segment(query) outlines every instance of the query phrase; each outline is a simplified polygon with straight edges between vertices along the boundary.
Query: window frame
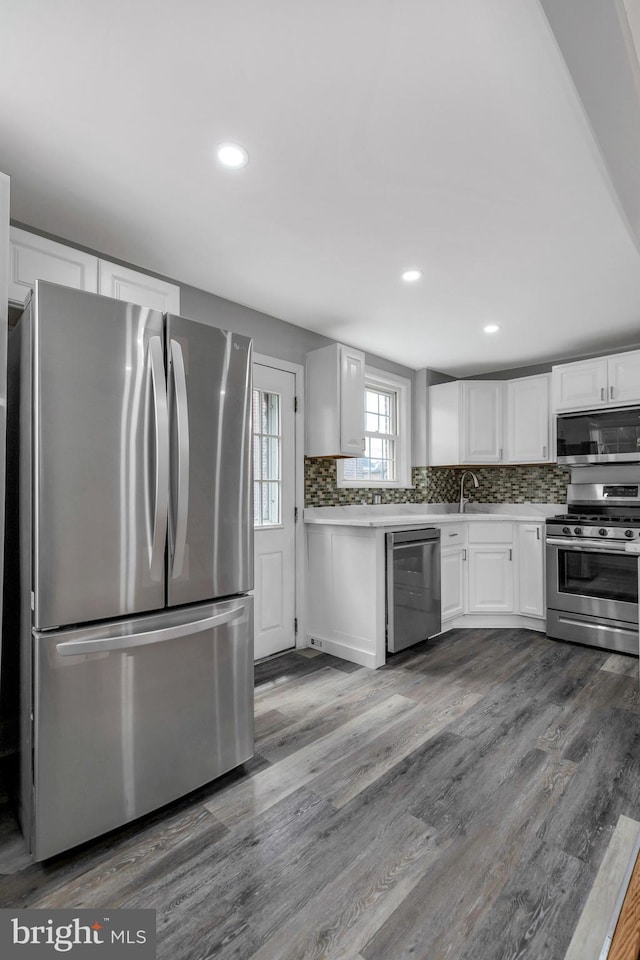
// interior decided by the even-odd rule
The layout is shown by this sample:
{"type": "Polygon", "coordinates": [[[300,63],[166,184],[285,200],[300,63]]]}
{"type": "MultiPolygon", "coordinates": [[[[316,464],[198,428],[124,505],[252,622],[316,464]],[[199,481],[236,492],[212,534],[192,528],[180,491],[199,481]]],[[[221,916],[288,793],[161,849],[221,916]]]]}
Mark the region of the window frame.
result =
{"type": "MultiPolygon", "coordinates": [[[[337,488],[385,489],[412,488],[411,477],[411,380],[374,367],[365,366],[364,387],[362,399],[363,421],[365,408],[365,392],[367,388],[395,394],[395,405],[396,433],[387,436],[395,441],[395,456],[396,478],[388,481],[374,480],[349,480],[344,478],[344,460],[337,460],[337,488]]],[[[364,436],[383,436],[372,432],[364,431],[364,436]]]]}

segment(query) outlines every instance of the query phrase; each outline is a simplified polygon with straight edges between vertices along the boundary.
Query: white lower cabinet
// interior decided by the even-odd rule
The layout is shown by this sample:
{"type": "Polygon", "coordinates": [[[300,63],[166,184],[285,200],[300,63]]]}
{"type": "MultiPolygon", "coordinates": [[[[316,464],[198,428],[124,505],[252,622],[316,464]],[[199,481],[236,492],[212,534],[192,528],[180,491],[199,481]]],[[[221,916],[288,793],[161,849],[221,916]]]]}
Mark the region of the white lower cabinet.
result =
{"type": "Polygon", "coordinates": [[[512,613],[514,609],[514,597],[513,548],[494,544],[490,546],[469,546],[469,613],[512,613]]]}
{"type": "Polygon", "coordinates": [[[441,549],[441,617],[443,622],[465,614],[465,571],[467,548],[458,546],[441,549]]]}
{"type": "Polygon", "coordinates": [[[518,550],[519,612],[524,615],[541,618],[545,617],[544,572],[545,551],[544,546],[544,526],[539,523],[520,523],[518,531],[518,550]]]}
{"type": "Polygon", "coordinates": [[[514,601],[514,561],[513,524],[501,522],[479,522],[469,524],[468,609],[468,613],[513,613],[515,608],[514,601]]]}

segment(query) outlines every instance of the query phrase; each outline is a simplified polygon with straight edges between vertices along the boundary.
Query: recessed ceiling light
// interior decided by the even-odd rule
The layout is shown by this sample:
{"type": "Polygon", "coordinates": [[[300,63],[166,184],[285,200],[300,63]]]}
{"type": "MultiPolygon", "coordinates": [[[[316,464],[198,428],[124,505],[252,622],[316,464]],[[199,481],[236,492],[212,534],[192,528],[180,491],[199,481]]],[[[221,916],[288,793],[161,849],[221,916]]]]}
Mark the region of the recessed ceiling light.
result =
{"type": "Polygon", "coordinates": [[[217,149],[217,156],[220,163],[230,168],[239,168],[245,166],[248,161],[248,152],[241,146],[234,143],[227,142],[219,145],[217,149]]]}
{"type": "Polygon", "coordinates": [[[489,324],[483,328],[485,333],[490,334],[497,333],[500,329],[500,325],[496,324],[489,324]]]}
{"type": "Polygon", "coordinates": [[[412,283],[418,281],[422,276],[422,272],[416,269],[411,269],[404,272],[402,275],[402,280],[408,283],[412,283]]]}

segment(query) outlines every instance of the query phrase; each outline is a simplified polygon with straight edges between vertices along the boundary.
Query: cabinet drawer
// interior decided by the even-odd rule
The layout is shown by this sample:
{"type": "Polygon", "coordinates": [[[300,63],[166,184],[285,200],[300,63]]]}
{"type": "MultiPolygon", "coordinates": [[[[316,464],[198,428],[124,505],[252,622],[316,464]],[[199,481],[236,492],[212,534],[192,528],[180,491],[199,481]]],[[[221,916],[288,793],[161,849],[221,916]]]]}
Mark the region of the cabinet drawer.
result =
{"type": "Polygon", "coordinates": [[[513,543],[513,523],[509,522],[471,522],[469,525],[469,543],[513,543]]]}
{"type": "Polygon", "coordinates": [[[460,544],[466,542],[466,532],[464,523],[458,523],[454,524],[445,524],[440,527],[441,535],[441,547],[443,548],[460,544]]]}

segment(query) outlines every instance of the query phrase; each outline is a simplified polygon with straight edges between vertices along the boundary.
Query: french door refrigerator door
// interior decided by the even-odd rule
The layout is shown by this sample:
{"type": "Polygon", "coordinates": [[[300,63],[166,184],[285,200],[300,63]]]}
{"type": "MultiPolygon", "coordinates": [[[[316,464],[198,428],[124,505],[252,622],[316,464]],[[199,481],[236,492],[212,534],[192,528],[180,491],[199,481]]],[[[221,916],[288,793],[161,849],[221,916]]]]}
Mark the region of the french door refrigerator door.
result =
{"type": "Polygon", "coordinates": [[[166,330],[171,461],[167,602],[171,606],[245,593],[253,587],[253,527],[250,484],[251,466],[251,339],[173,315],[167,315],[166,330]]]}
{"type": "Polygon", "coordinates": [[[159,312],[81,291],[41,281],[37,282],[31,339],[33,343],[33,540],[34,626],[41,628],[113,618],[163,607],[169,464],[167,408],[163,342],[163,316],[159,312]]]}
{"type": "Polygon", "coordinates": [[[251,596],[113,623],[59,632],[34,632],[35,729],[34,746],[35,801],[32,848],[36,860],[44,859],[129,821],[187,793],[247,760],[253,753],[253,602],[251,596]]]}

